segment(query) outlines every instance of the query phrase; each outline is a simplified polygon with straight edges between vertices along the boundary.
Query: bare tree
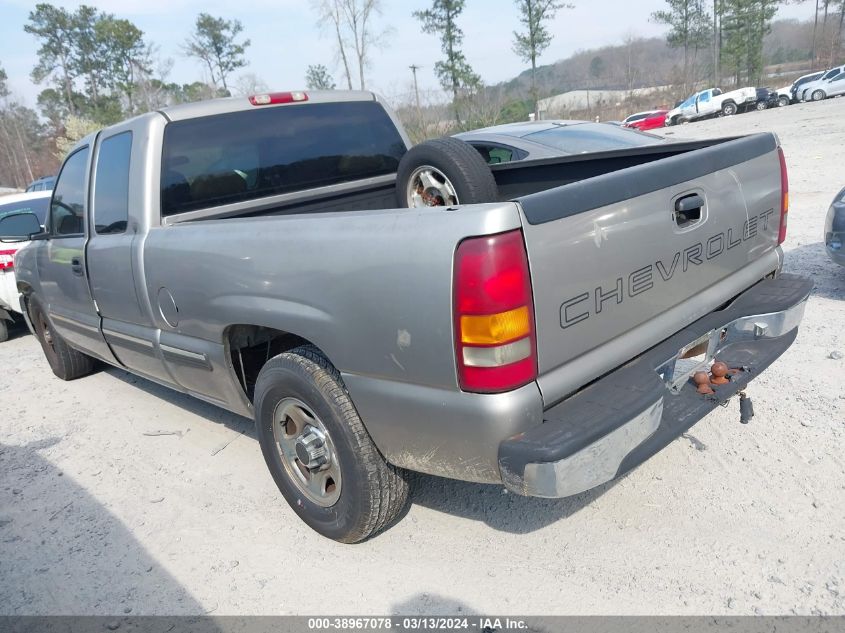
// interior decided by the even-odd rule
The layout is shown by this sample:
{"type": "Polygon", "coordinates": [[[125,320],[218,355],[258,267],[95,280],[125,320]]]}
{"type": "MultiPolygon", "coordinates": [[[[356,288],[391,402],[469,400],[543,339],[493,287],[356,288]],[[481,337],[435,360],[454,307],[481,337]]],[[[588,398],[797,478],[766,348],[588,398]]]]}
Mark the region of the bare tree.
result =
{"type": "Polygon", "coordinates": [[[350,58],[356,63],[359,87],[362,90],[366,89],[365,70],[369,66],[371,49],[379,45],[387,35],[388,31],[374,29],[373,24],[374,18],[381,14],[381,0],[312,0],[312,5],[319,15],[321,25],[332,28],[334,32],[336,52],[342,63],[348,87],[351,91],[353,84],[350,58]]]}

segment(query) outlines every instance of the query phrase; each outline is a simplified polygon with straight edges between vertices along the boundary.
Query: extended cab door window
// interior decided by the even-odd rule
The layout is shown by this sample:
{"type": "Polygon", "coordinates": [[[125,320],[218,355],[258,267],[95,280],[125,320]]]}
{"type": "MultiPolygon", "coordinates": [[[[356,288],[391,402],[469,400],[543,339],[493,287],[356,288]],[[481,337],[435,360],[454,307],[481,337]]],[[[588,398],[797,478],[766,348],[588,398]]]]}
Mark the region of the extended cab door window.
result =
{"type": "Polygon", "coordinates": [[[98,153],[94,187],[94,225],[97,235],[118,234],[125,232],[128,223],[129,191],[129,172],[132,141],[132,133],[127,131],[105,139],[101,142],[98,153]]]}
{"type": "Polygon", "coordinates": [[[84,234],[85,180],[89,150],[87,146],[78,150],[67,159],[59,175],[52,198],[50,212],[50,231],[53,237],[64,237],[84,234]]]}

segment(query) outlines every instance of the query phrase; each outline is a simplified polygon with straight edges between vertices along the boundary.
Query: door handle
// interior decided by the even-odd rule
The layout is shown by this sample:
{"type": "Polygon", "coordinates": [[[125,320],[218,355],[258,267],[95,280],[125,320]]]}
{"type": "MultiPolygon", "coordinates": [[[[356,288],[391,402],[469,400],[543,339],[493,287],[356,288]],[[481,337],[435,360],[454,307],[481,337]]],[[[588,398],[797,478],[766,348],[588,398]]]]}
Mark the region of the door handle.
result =
{"type": "Polygon", "coordinates": [[[71,268],[74,275],[80,276],[84,276],[84,271],[82,263],[82,257],[73,257],[71,260],[71,268]]]}
{"type": "Polygon", "coordinates": [[[695,209],[699,209],[704,206],[704,199],[698,193],[678,199],[676,202],[675,207],[675,211],[683,213],[691,211],[695,209]]]}

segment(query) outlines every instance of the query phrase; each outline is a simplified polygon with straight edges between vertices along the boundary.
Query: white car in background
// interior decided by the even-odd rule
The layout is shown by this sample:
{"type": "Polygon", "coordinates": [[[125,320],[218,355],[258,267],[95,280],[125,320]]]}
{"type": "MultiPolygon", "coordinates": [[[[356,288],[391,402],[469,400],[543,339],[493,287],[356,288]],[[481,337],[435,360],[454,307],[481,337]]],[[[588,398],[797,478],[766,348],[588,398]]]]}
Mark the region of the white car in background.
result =
{"type": "Polygon", "coordinates": [[[668,113],[666,117],[666,125],[669,126],[717,115],[730,116],[754,107],[758,100],[756,87],[746,87],[725,93],[717,88],[703,90],[692,95],[682,102],[668,113]]]}
{"type": "MultiPolygon", "coordinates": [[[[8,340],[8,326],[19,315],[21,310],[14,269],[14,258],[17,251],[30,242],[0,243],[0,343],[8,340]]],[[[0,218],[18,213],[27,212],[35,214],[42,226],[44,226],[51,199],[52,191],[39,191],[29,193],[13,194],[0,197],[0,218]]]]}

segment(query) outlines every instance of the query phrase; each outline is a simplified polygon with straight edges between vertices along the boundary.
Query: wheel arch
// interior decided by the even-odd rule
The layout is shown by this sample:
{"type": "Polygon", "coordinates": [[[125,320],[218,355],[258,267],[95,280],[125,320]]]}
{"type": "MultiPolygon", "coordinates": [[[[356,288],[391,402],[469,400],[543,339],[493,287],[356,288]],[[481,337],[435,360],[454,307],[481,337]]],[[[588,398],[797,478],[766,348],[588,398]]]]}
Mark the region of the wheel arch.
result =
{"type": "Polygon", "coordinates": [[[333,364],[331,359],[324,349],[314,341],[286,329],[251,323],[237,323],[226,326],[223,331],[223,344],[237,386],[251,404],[253,403],[255,382],[262,368],[272,357],[304,345],[311,345],[333,364]]]}

